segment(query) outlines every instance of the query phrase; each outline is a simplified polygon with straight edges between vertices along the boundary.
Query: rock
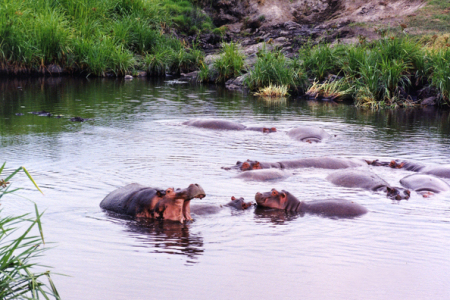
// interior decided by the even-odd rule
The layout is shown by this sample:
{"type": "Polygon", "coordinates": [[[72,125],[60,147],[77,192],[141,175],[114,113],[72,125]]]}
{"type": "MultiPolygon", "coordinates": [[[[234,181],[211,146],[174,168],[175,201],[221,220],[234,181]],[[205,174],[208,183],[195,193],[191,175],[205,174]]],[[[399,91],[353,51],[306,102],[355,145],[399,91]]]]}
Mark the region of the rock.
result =
{"type": "Polygon", "coordinates": [[[226,81],[225,85],[228,90],[236,91],[240,91],[242,92],[247,91],[247,87],[244,85],[244,81],[247,75],[248,74],[244,74],[244,75],[238,77],[230,80],[226,81]]]}
{"type": "Polygon", "coordinates": [[[125,75],[124,79],[127,80],[132,80],[133,78],[133,76],[131,75],[125,75]]]}
{"type": "Polygon", "coordinates": [[[433,96],[426,98],[421,101],[421,105],[424,106],[434,106],[436,105],[436,101],[437,97],[433,96]]]}
{"type": "Polygon", "coordinates": [[[47,71],[51,74],[59,74],[63,73],[63,69],[58,65],[52,64],[47,66],[47,71]]]}
{"type": "Polygon", "coordinates": [[[185,73],[187,74],[183,73],[180,74],[180,78],[177,80],[189,82],[193,82],[197,81],[197,79],[199,71],[193,71],[195,72],[185,73]]]}

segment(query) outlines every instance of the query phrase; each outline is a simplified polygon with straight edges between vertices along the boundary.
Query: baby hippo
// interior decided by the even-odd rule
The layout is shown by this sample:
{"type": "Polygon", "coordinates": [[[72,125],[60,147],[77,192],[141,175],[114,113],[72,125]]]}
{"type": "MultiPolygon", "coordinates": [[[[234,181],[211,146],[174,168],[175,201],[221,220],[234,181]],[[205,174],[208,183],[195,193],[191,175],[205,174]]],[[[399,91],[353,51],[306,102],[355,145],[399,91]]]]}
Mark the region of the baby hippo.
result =
{"type": "Polygon", "coordinates": [[[255,198],[258,206],[269,208],[280,209],[291,212],[316,214],[328,217],[347,218],[360,216],[367,213],[367,209],[360,205],[351,201],[334,199],[326,200],[319,200],[306,202],[297,200],[297,198],[287,191],[283,190],[279,193],[276,189],[272,189],[271,191],[263,193],[256,193],[255,198]]]}
{"type": "Polygon", "coordinates": [[[250,202],[245,202],[243,197],[238,198],[238,199],[233,196],[231,197],[231,201],[225,205],[224,206],[232,207],[239,210],[244,210],[252,206],[253,204],[250,202]]]}

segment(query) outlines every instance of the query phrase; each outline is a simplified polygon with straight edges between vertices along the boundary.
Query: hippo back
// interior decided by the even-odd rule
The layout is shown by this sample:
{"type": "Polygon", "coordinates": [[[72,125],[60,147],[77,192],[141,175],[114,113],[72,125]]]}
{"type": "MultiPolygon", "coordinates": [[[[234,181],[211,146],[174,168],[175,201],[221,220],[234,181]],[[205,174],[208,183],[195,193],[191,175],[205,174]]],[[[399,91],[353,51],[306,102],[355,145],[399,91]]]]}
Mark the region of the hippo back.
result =
{"type": "Polygon", "coordinates": [[[240,174],[236,176],[236,178],[240,178],[246,180],[262,181],[275,180],[282,179],[290,176],[290,174],[284,171],[277,169],[261,169],[259,170],[252,170],[240,173],[240,174]]]}
{"type": "Polygon", "coordinates": [[[247,127],[245,125],[225,120],[212,120],[204,119],[206,120],[199,119],[197,120],[193,120],[187,121],[183,123],[185,125],[203,128],[221,130],[243,130],[247,127]]]}
{"type": "Polygon", "coordinates": [[[449,191],[450,187],[448,183],[432,175],[424,174],[415,174],[404,177],[399,181],[404,187],[409,188],[418,192],[429,191],[437,193],[444,191],[449,191]]]}
{"type": "Polygon", "coordinates": [[[100,206],[101,208],[119,213],[132,215],[134,216],[137,212],[137,207],[139,206],[139,202],[144,201],[143,199],[152,199],[156,195],[157,191],[156,189],[147,187],[137,183],[133,183],[125,186],[121,188],[117,189],[110,193],[101,201],[100,206]]]}
{"type": "Polygon", "coordinates": [[[330,138],[330,135],[322,129],[320,128],[311,127],[307,126],[302,126],[290,130],[287,132],[288,136],[296,140],[301,141],[315,142],[319,142],[326,138],[330,138]]]}
{"type": "Polygon", "coordinates": [[[448,164],[444,165],[431,167],[427,167],[422,170],[423,173],[433,175],[439,177],[446,178],[450,178],[450,165],[448,164]]]}
{"type": "Polygon", "coordinates": [[[368,171],[356,170],[349,169],[347,170],[341,170],[328,175],[326,179],[336,185],[353,188],[356,187],[374,191],[379,190],[390,185],[381,178],[375,174],[368,171]]]}
{"type": "Polygon", "coordinates": [[[320,157],[316,157],[314,158],[308,158],[296,160],[284,161],[280,162],[281,168],[313,168],[334,169],[342,169],[355,167],[366,166],[367,164],[363,160],[342,158],[320,157]]]}

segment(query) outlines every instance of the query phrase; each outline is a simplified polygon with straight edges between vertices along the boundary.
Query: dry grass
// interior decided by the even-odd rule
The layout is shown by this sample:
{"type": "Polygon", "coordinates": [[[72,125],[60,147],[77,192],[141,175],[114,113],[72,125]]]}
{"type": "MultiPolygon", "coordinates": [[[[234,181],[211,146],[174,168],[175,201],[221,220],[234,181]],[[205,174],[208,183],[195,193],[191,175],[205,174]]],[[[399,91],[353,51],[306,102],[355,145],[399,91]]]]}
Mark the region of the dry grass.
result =
{"type": "Polygon", "coordinates": [[[259,96],[269,98],[275,98],[284,97],[288,95],[288,87],[285,85],[275,85],[269,84],[269,86],[263,88],[259,88],[259,91],[254,94],[255,96],[259,96]]]}

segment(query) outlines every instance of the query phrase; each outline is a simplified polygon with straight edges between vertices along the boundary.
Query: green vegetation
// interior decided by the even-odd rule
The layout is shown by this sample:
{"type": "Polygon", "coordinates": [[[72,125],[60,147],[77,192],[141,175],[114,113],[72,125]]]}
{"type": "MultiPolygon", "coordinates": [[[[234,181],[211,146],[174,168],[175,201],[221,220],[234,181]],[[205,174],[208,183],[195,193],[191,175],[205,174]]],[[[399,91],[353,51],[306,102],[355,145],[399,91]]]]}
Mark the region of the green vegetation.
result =
{"type": "Polygon", "coordinates": [[[0,3],[0,62],[7,70],[19,72],[42,72],[51,64],[59,65],[70,72],[79,72],[101,76],[109,74],[122,75],[130,73],[135,69],[146,68],[157,75],[170,68],[171,73],[195,69],[199,62],[198,53],[188,47],[183,41],[168,34],[173,29],[177,29],[181,34],[202,31],[209,31],[212,27],[211,20],[187,0],[25,0],[21,1],[5,0],[0,3]],[[165,52],[169,53],[168,58],[165,52]]]}
{"type": "Polygon", "coordinates": [[[428,2],[424,7],[408,18],[408,25],[412,28],[412,32],[419,34],[434,33],[446,33],[450,32],[450,0],[428,0],[428,2]]]}
{"type": "MultiPolygon", "coordinates": [[[[50,276],[50,271],[38,273],[33,273],[32,268],[38,265],[34,262],[36,258],[40,256],[45,249],[41,247],[44,242],[41,220],[42,214],[38,212],[37,206],[35,204],[35,217],[30,218],[27,214],[15,217],[0,217],[0,299],[38,299],[41,297],[48,299],[53,298],[60,299],[58,292],[50,276]],[[41,236],[33,236],[29,234],[36,226],[41,236]],[[28,223],[23,233],[19,232],[19,226],[28,223]],[[42,282],[40,278],[46,278],[48,281],[48,285],[42,282]]],[[[9,190],[11,186],[9,182],[19,171],[23,170],[38,190],[39,189],[30,175],[25,168],[20,167],[4,179],[0,179],[0,198],[8,194],[13,193],[20,189],[9,190]]],[[[0,176],[5,167],[5,162],[0,168],[0,176]]]]}
{"type": "Polygon", "coordinates": [[[200,71],[198,75],[198,80],[202,82],[209,81],[224,82],[231,78],[238,77],[244,69],[244,56],[241,52],[237,43],[230,42],[222,44],[222,49],[220,53],[218,58],[213,62],[212,68],[208,68],[208,66],[204,65],[201,66],[200,71]]]}
{"type": "Polygon", "coordinates": [[[266,87],[270,85],[279,85],[286,86],[289,91],[296,92],[300,89],[304,89],[307,83],[306,76],[304,69],[299,60],[292,60],[285,57],[284,54],[277,50],[270,51],[263,47],[258,53],[258,58],[253,70],[250,71],[245,79],[245,83],[251,90],[255,90],[266,87]]]}
{"type": "Polygon", "coordinates": [[[436,47],[438,39],[425,43],[405,35],[397,37],[387,35],[383,33],[384,37],[367,44],[363,39],[359,45],[338,45],[332,48],[326,45],[319,45],[302,49],[299,53],[303,68],[308,71],[308,75],[315,80],[307,92],[310,96],[340,99],[345,98],[353,98],[356,105],[377,107],[386,106],[412,105],[412,94],[427,86],[436,87],[439,104],[450,104],[449,98],[450,84],[450,48],[446,45],[436,47]],[[328,79],[332,74],[341,80],[328,79]]]}

